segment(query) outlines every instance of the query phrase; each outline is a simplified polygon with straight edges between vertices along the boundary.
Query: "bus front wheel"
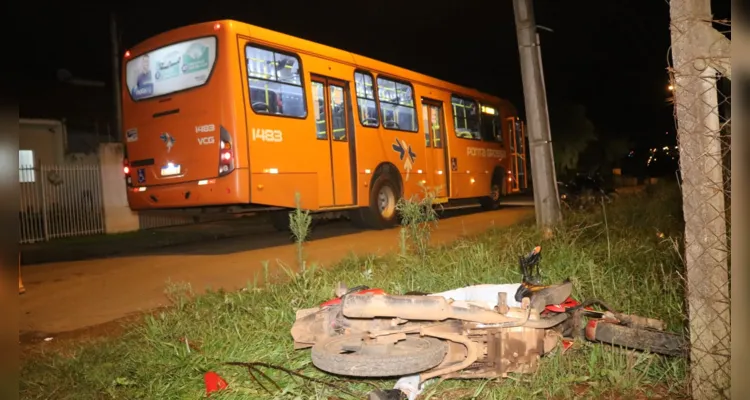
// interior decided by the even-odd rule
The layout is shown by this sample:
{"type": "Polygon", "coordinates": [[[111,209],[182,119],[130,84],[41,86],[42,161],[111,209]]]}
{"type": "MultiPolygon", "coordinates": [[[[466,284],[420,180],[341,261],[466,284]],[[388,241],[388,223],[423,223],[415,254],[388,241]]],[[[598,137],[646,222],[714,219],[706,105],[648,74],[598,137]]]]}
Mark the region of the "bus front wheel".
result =
{"type": "Polygon", "coordinates": [[[369,206],[352,211],[350,215],[351,219],[355,225],[363,228],[376,229],[386,229],[398,225],[398,215],[396,206],[400,196],[399,185],[387,174],[380,174],[374,181],[371,187],[369,206]]]}

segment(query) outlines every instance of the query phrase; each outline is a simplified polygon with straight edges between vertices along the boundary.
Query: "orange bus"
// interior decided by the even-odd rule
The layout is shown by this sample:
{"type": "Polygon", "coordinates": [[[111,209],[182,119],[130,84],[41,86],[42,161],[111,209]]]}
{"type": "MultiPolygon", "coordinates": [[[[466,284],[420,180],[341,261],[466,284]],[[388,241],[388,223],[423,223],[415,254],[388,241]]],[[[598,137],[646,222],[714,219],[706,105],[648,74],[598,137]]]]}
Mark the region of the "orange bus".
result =
{"type": "Polygon", "coordinates": [[[185,26],[155,36],[128,50],[124,56],[122,105],[128,199],[131,210],[199,209],[218,208],[231,211],[276,210],[275,225],[281,229],[299,193],[302,208],[316,212],[345,212],[355,222],[375,229],[396,225],[396,200],[423,193],[420,184],[438,190],[436,203],[477,200],[486,208],[496,208],[502,195],[527,187],[523,123],[512,104],[503,99],[338,49],[233,20],[224,20],[185,26]]]}

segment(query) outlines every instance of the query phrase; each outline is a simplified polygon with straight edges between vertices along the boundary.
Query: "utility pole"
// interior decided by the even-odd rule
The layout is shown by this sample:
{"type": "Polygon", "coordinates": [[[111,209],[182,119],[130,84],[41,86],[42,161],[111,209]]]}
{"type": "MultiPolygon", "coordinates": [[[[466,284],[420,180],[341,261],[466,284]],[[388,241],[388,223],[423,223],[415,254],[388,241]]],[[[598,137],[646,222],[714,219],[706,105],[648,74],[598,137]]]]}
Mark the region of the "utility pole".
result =
{"type": "Polygon", "coordinates": [[[532,0],[513,0],[525,102],[526,116],[528,127],[535,209],[537,226],[543,229],[547,234],[551,233],[551,227],[560,222],[562,218],[556,180],[546,96],[543,76],[541,66],[541,56],[533,7],[532,0]]]}
{"type": "Polygon", "coordinates": [[[732,205],[726,189],[726,182],[737,182],[731,175],[731,167],[725,170],[725,145],[719,113],[720,107],[717,91],[717,73],[731,80],[731,41],[711,25],[712,16],[710,0],[670,0],[671,55],[675,110],[679,143],[682,202],[684,221],[684,253],[686,294],[690,336],[690,398],[697,400],[729,399],[732,388],[731,365],[733,338],[730,304],[734,305],[730,291],[730,246],[727,221],[727,211],[732,205]]]}
{"type": "Polygon", "coordinates": [[[119,36],[116,21],[116,16],[114,12],[110,12],[110,30],[112,66],[112,86],[114,114],[114,131],[116,140],[121,142],[122,138],[121,90],[120,58],[119,43],[119,36]]]}

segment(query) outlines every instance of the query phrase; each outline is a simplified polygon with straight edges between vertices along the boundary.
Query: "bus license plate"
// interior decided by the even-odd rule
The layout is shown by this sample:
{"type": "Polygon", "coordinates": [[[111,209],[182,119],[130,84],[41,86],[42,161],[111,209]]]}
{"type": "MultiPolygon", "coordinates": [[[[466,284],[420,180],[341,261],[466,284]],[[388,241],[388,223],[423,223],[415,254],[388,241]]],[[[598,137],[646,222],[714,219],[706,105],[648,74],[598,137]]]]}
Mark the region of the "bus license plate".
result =
{"type": "Polygon", "coordinates": [[[161,168],[161,175],[164,176],[178,175],[181,171],[181,169],[180,165],[173,164],[169,165],[168,165],[161,168]]]}

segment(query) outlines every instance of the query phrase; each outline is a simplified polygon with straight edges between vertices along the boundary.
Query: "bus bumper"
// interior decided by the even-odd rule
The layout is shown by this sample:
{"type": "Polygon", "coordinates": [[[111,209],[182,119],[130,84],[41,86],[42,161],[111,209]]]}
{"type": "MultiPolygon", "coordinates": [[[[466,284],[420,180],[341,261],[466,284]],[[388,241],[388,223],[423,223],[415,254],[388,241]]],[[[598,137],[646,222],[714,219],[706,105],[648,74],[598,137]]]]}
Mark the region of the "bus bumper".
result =
{"type": "Polygon", "coordinates": [[[249,182],[249,169],[237,169],[227,176],[210,179],[173,184],[143,187],[131,187],[127,189],[127,198],[129,206],[133,211],[164,209],[230,205],[251,203],[247,182],[249,182]]]}

